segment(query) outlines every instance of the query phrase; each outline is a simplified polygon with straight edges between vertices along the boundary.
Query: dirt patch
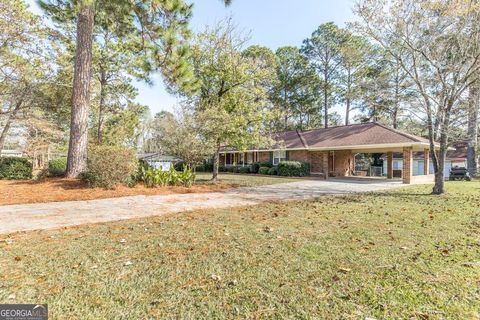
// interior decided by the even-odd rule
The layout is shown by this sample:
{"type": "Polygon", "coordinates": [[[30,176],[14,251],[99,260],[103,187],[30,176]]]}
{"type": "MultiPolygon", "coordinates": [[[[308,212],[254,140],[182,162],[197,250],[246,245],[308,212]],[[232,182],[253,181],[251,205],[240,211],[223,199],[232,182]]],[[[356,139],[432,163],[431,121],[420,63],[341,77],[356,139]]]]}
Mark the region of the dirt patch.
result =
{"type": "Polygon", "coordinates": [[[90,188],[81,181],[77,179],[53,178],[49,178],[41,181],[28,181],[0,180],[0,205],[16,204],[35,203],[52,202],[78,200],[88,200],[128,196],[139,195],[154,195],[194,193],[221,191],[234,187],[234,185],[223,183],[214,184],[200,183],[195,185],[190,188],[180,187],[169,187],[147,188],[140,184],[132,188],[121,186],[113,190],[108,190],[101,188],[90,188]]]}

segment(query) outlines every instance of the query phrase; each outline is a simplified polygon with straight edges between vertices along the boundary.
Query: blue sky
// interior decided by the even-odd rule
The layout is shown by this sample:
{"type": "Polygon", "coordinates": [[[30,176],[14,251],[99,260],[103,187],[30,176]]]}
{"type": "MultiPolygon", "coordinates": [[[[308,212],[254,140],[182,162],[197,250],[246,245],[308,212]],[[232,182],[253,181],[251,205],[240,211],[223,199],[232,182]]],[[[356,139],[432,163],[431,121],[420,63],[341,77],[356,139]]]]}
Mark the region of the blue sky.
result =
{"type": "MultiPolygon", "coordinates": [[[[212,25],[226,17],[232,17],[238,28],[250,33],[251,39],[249,44],[257,44],[267,46],[274,50],[281,46],[289,45],[300,46],[303,40],[309,36],[320,24],[332,21],[341,26],[353,19],[352,9],[355,0],[234,0],[231,6],[225,7],[220,0],[195,0],[194,5],[194,14],[191,26],[194,31],[202,31],[206,25],[212,25]]],[[[150,107],[153,114],[162,110],[172,111],[177,101],[165,91],[160,75],[153,76],[154,86],[149,86],[142,83],[136,83],[139,93],[137,101],[150,107]]],[[[39,13],[34,0],[27,0],[34,12],[39,13]]]]}

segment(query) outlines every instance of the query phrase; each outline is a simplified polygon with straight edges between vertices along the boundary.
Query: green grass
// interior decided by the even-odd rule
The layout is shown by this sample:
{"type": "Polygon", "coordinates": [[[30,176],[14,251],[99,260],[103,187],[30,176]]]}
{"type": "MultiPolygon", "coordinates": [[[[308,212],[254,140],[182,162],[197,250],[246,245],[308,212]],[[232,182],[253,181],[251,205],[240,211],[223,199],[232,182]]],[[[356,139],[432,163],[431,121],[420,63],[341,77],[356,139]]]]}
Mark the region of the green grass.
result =
{"type": "MultiPolygon", "coordinates": [[[[271,177],[267,176],[260,176],[249,174],[250,175],[242,174],[236,174],[227,173],[223,174],[219,174],[219,181],[221,182],[230,184],[238,186],[245,186],[249,187],[253,186],[270,185],[274,184],[290,182],[294,182],[299,180],[299,178],[284,177],[274,176],[271,177]]],[[[212,173],[197,172],[196,177],[197,175],[196,181],[200,183],[209,183],[212,177],[212,173]]]]}
{"type": "Polygon", "coordinates": [[[12,235],[13,242],[0,242],[0,303],[48,303],[52,319],[141,319],[172,318],[189,319],[248,318],[363,319],[370,317],[381,319],[478,319],[480,308],[480,182],[447,182],[448,195],[429,196],[431,186],[413,186],[381,193],[321,198],[317,200],[286,203],[274,203],[234,209],[200,211],[139,220],[100,224],[63,230],[22,233],[12,235]]]}

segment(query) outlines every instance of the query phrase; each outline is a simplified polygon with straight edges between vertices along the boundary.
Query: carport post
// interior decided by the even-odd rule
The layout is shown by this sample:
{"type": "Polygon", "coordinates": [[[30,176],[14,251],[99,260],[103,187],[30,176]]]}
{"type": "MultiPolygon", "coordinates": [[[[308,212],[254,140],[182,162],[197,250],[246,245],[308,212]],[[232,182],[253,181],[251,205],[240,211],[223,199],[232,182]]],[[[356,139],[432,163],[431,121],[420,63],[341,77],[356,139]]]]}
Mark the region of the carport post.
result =
{"type": "Polygon", "coordinates": [[[393,152],[387,152],[387,179],[393,179],[393,152]]]}
{"type": "Polygon", "coordinates": [[[429,150],[430,149],[426,148],[424,150],[424,175],[428,175],[429,173],[429,161],[430,157],[429,150]]]}
{"type": "Polygon", "coordinates": [[[324,175],[324,179],[327,180],[328,180],[329,176],[329,153],[330,152],[326,151],[322,153],[322,168],[324,175]]]}
{"type": "Polygon", "coordinates": [[[413,152],[412,147],[404,147],[403,150],[403,171],[402,169],[403,177],[403,183],[406,184],[410,184],[412,179],[413,165],[413,152]]]}

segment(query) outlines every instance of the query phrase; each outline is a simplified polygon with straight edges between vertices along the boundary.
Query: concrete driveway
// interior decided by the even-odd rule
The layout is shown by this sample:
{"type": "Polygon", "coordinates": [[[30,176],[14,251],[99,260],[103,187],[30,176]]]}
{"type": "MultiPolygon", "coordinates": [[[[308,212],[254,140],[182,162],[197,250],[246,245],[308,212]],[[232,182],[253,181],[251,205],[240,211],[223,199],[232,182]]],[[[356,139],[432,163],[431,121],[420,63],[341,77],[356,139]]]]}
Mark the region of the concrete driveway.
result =
{"type": "Polygon", "coordinates": [[[394,181],[359,179],[332,179],[328,181],[320,180],[302,180],[295,182],[264,186],[232,189],[225,192],[147,196],[136,196],[117,198],[92,200],[44,203],[0,206],[0,234],[31,230],[58,228],[83,224],[104,222],[160,215],[200,209],[221,208],[248,205],[253,205],[271,201],[285,201],[303,199],[311,199],[327,195],[338,195],[359,192],[368,192],[388,189],[402,186],[401,181],[394,181]]]}

